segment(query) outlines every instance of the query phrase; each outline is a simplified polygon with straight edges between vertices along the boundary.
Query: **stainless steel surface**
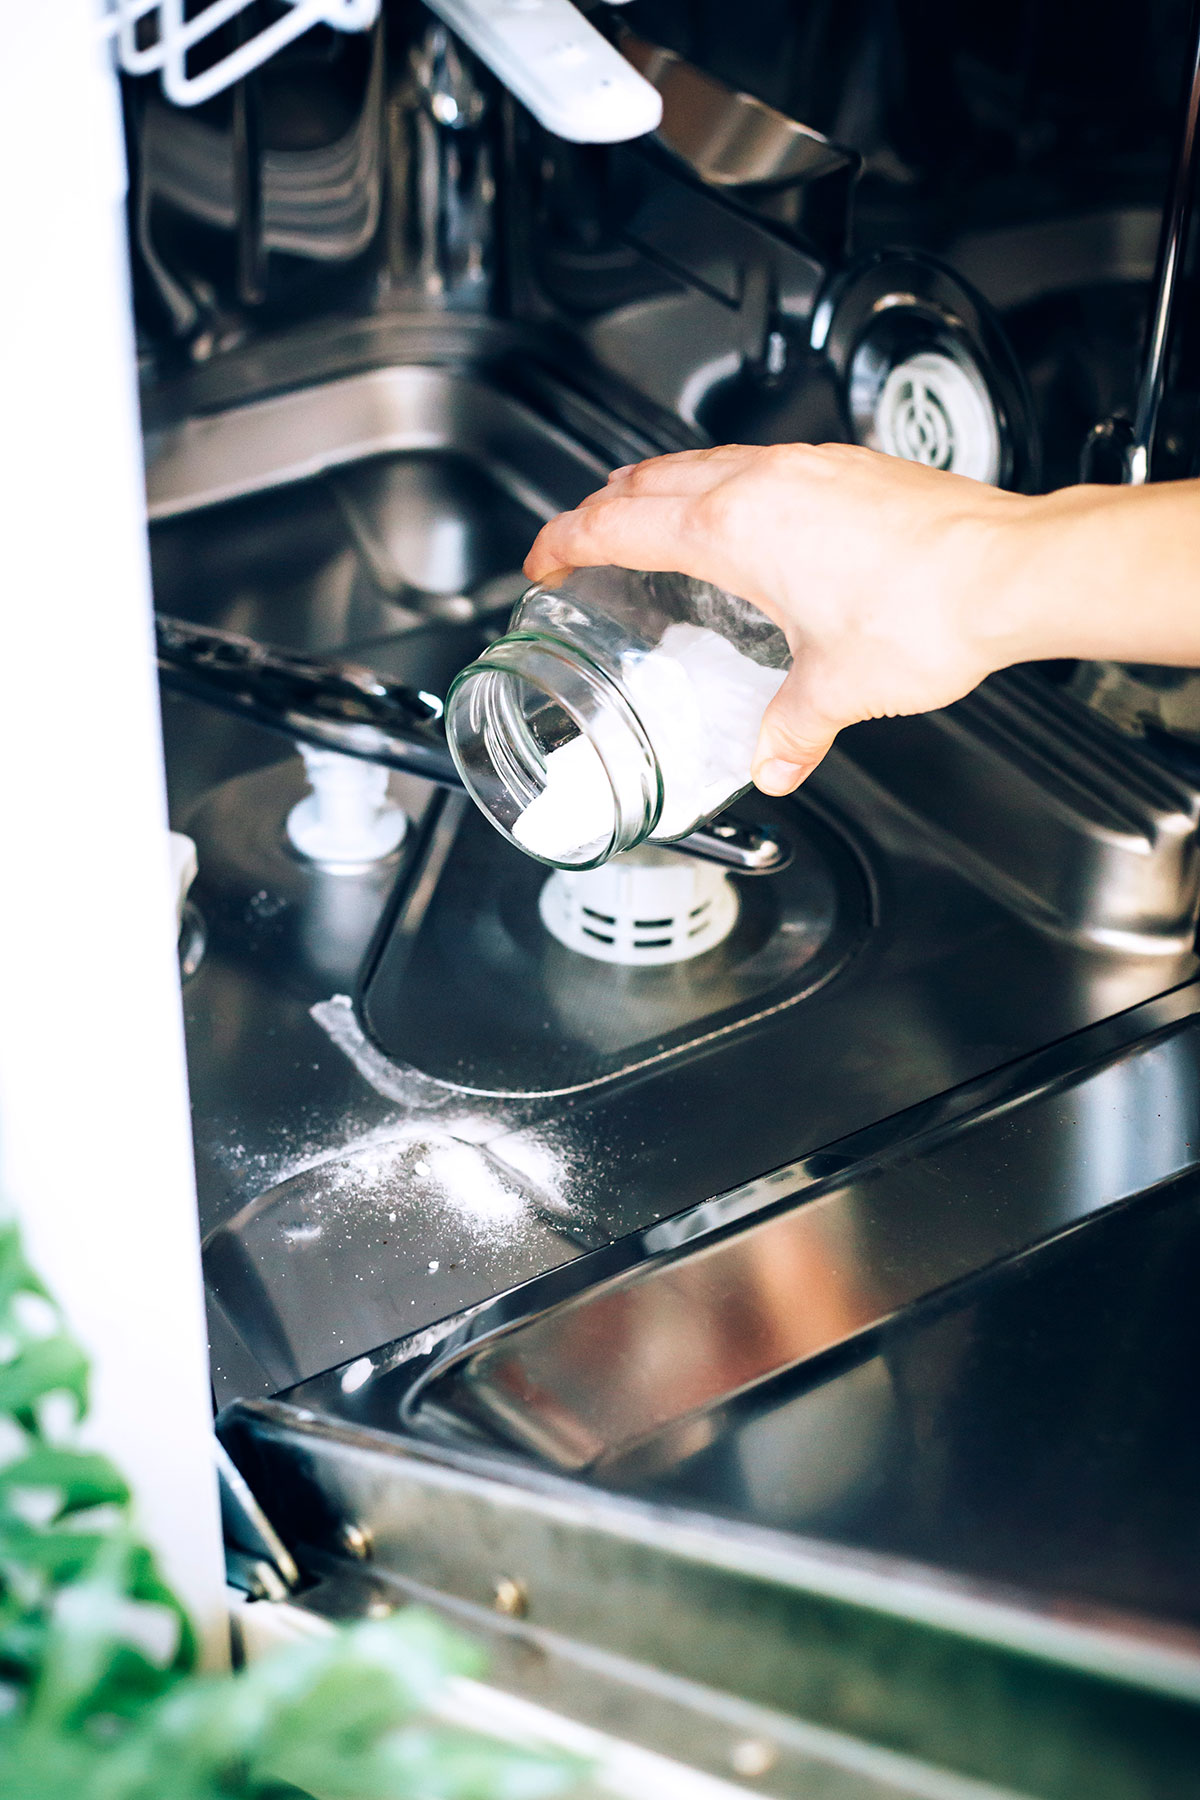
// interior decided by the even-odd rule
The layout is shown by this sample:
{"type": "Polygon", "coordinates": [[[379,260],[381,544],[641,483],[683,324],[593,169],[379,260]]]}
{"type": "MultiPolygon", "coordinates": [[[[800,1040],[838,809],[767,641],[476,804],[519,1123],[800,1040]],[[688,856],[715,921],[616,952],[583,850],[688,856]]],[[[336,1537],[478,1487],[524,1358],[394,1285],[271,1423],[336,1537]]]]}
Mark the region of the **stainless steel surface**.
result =
{"type": "Polygon", "coordinates": [[[345,378],[260,399],[222,411],[187,418],[152,435],[148,448],[147,483],[150,518],[162,519],[263,490],[279,488],[386,453],[462,455],[486,471],[487,480],[535,520],[543,521],[603,483],[609,464],[471,369],[412,364],[368,369],[345,378]]]}
{"type": "Polygon", "coordinates": [[[713,1201],[696,1216],[669,1221],[643,1234],[650,1259],[514,1324],[503,1307],[477,1312],[465,1330],[468,1342],[437,1363],[406,1400],[408,1420],[419,1430],[427,1407],[434,1432],[460,1420],[465,1433],[520,1448],[563,1470],[599,1469],[618,1481],[626,1464],[643,1472],[716,1437],[721,1412],[741,1395],[883,1323],[915,1302],[1193,1167],[1200,1156],[1200,996],[1188,990],[1155,1008],[1160,1030],[1106,1064],[1032,1088],[1023,1100],[1007,1096],[982,1105],[970,1120],[912,1135],[895,1151],[823,1181],[804,1162],[713,1201]],[[770,1216],[705,1248],[702,1238],[766,1207],[770,1216]]]}
{"type": "MultiPolygon", "coordinates": [[[[185,993],[202,1223],[209,1237],[216,1386],[220,1397],[273,1390],[443,1318],[630,1232],[640,1231],[1190,979],[1197,967],[1189,945],[1078,942],[967,854],[961,839],[920,828],[911,807],[928,747],[886,735],[872,779],[852,733],[811,786],[812,801],[756,809],[749,823],[781,842],[823,833],[860,867],[866,937],[842,971],[804,999],[769,1008],[751,1029],[726,1029],[702,985],[673,1025],[652,1004],[643,1036],[658,1039],[637,1079],[611,1079],[587,1096],[552,1095],[562,1054],[550,1032],[525,1098],[467,1093],[446,1052],[454,1040],[501,1071],[516,1016],[486,974],[496,950],[485,921],[505,891],[516,895],[532,864],[495,839],[483,883],[456,882],[466,910],[443,907],[438,878],[459,837],[428,785],[393,777],[415,826],[397,856],[373,871],[332,875],[305,864],[285,846],[284,818],[305,789],[298,759],[282,761],[268,733],[184,698],[169,698],[164,712],[174,814],[198,842],[201,874],[194,892],[209,946],[185,993]],[[442,952],[446,981],[437,992],[404,986],[402,904],[455,923],[442,952]],[[386,964],[399,973],[387,1005],[380,985],[356,1022],[351,1002],[386,964]]],[[[506,613],[519,560],[541,517],[588,492],[607,463],[604,449],[579,447],[558,423],[566,403],[545,383],[547,418],[481,365],[447,361],[347,375],[320,388],[215,411],[175,427],[152,476],[161,516],[153,532],[157,603],[171,614],[294,648],[354,660],[411,687],[436,692],[506,613]],[[426,610],[425,594],[466,600],[459,619],[426,610]],[[319,467],[333,475],[286,482],[319,467]]],[[[1067,876],[1079,851],[1078,895],[1108,866],[1071,810],[1048,802],[1024,752],[990,747],[996,789],[1012,786],[1010,830],[1042,833],[1050,865],[1067,876]]],[[[748,884],[765,918],[808,872],[798,863],[748,884]]],[[[608,1027],[583,977],[560,992],[584,1034],[608,1027]]],[[[530,938],[536,966],[540,926],[532,904],[513,915],[517,943],[530,938]]],[[[1077,751],[1048,724],[1042,747],[1047,768],[1077,751]]],[[[596,410],[581,413],[592,446],[606,442],[596,410]]],[[[608,1018],[628,1032],[629,1009],[608,995],[608,1018]]],[[[544,1003],[532,980],[521,1008],[544,1003]]]]}
{"type": "MultiPolygon", "coordinates": [[[[513,1626],[486,1610],[387,1571],[354,1571],[316,1559],[322,1575],[300,1603],[319,1618],[343,1621],[372,1616],[372,1610],[413,1603],[436,1612],[480,1643],[487,1658],[489,1692],[510,1695],[620,1737],[612,1788],[601,1777],[594,1800],[664,1800],[723,1800],[768,1791],[779,1800],[978,1800],[1023,1800],[1014,1790],[959,1777],[914,1756],[863,1742],[850,1732],[812,1724],[789,1711],[749,1702],[728,1691],[683,1678],[535,1625],[513,1626]],[[639,1750],[654,1756],[644,1786],[632,1787],[639,1750]]],[[[496,1586],[503,1590],[521,1585],[502,1577],[496,1586]]],[[[590,1783],[579,1800],[594,1799],[590,1783]]],[[[477,1724],[491,1723],[476,1710],[477,1724]]]]}
{"type": "Polygon", "coordinates": [[[749,94],[738,92],[670,50],[648,42],[624,28],[617,39],[623,55],[661,93],[664,115],[656,136],[705,182],[720,187],[806,182],[857,165],[857,156],[749,94]]]}
{"type": "Polygon", "coordinates": [[[165,685],[218,708],[280,731],[288,738],[420,776],[442,785],[456,785],[455,771],[439,725],[443,713],[440,697],[406,687],[352,662],[323,661],[267,646],[232,632],[197,626],[159,614],[156,619],[159,672],[165,685]]]}
{"type": "MultiPolygon", "coordinates": [[[[345,297],[363,300],[362,261],[374,248],[390,190],[385,124],[389,79],[383,21],[368,36],[319,46],[312,39],[237,83],[227,99],[194,111],[178,107],[132,82],[128,108],[138,277],[148,277],[153,298],[137,288],[151,331],[172,345],[165,363],[176,363],[180,351],[201,363],[245,337],[283,294],[312,296],[333,281],[345,297]]],[[[236,33],[247,29],[241,13],[229,28],[236,33]]]]}
{"type": "Polygon", "coordinates": [[[952,836],[981,879],[1005,894],[1013,904],[1079,940],[1143,954],[1175,955],[1194,941],[1200,897],[1200,855],[1196,837],[1200,792],[1072,697],[1049,686],[1037,674],[1010,672],[989,681],[964,701],[935,715],[860,729],[849,741],[850,754],[882,779],[928,823],[952,836]]]}
{"type": "Polygon", "coordinates": [[[785,837],[758,824],[747,824],[731,817],[721,817],[707,827],[672,845],[672,851],[699,856],[747,875],[768,875],[782,872],[793,858],[794,850],[785,837]]]}
{"type": "MultiPolygon", "coordinates": [[[[1034,1601],[899,1563],[614,1496],[479,1456],[430,1449],[389,1431],[343,1422],[313,1396],[302,1405],[250,1403],[224,1418],[226,1440],[261,1500],[283,1522],[302,1567],[346,1581],[352,1568],[338,1546],[346,1520],[369,1532],[374,1549],[369,1581],[384,1596],[429,1598],[471,1623],[490,1611],[498,1578],[521,1579],[529,1594],[527,1619],[491,1627],[511,1646],[496,1675],[502,1685],[545,1654],[557,1681],[617,1683],[643,1698],[631,1708],[630,1729],[654,1729],[646,1693],[673,1703],[690,1697],[709,1718],[737,1716],[736,1702],[770,1710],[801,1728],[780,1746],[799,1749],[807,1727],[810,1762],[802,1792],[862,1798],[873,1790],[837,1782],[872,1775],[905,1791],[956,1800],[1017,1792],[1054,1800],[1162,1800],[1186,1792],[1199,1748],[1192,1702],[1200,1695],[1200,1646],[1191,1634],[1168,1635],[1119,1616],[1041,1608],[1034,1601]]],[[[700,1734],[697,1755],[713,1740],[700,1734]]]]}
{"type": "MultiPolygon", "coordinates": [[[[1158,1209],[1147,1183],[1192,1179],[1197,1153],[1196,793],[1135,753],[1115,752],[1033,677],[1000,685],[945,719],[850,732],[801,800],[768,810],[735,847],[778,950],[844,928],[822,980],[736,1021],[721,1018],[709,969],[681,999],[551,978],[518,866],[471,855],[458,798],[396,775],[390,789],[414,820],[408,841],[382,866],[336,876],[293,855],[282,829],[303,777],[257,724],[172,696],[166,706],[174,811],[201,846],[196,901],[207,949],[185,992],[217,1391],[222,1400],[304,1380],[295,1407],[241,1406],[229,1437],[308,1575],[356,1569],[367,1608],[422,1594],[510,1635],[511,1665],[561,1683],[577,1704],[663,1721],[722,1774],[715,1718],[738,1728],[728,1772],[778,1793],[1171,1800],[1191,1790],[1200,1753],[1192,1506],[1172,1526],[1188,1560],[1156,1610],[1055,1576],[1074,1544],[1137,1538],[1128,1566],[1153,1564],[1166,1514],[1104,1511],[1048,1405],[1049,1462],[999,1472],[990,1432],[1005,1409],[1041,1415],[1038,1357],[1061,1359],[1072,1322],[1018,1313],[1029,1384],[998,1394],[1012,1369],[966,1290],[1158,1209]],[[997,1486],[1012,1500],[1002,1530],[1059,1549],[1033,1587],[988,1588],[1037,1556],[973,1560],[997,1486]],[[621,1059],[585,1093],[562,1091],[573,1037],[614,1038],[641,1022],[644,1059],[621,1059]],[[815,1548],[801,1533],[861,1528],[876,1503],[886,1555],[815,1548]],[[887,1360],[886,1334],[924,1321],[929,1348],[887,1360]],[[825,872],[825,910],[782,903],[825,872]],[[489,1092],[470,1091],[470,1057],[502,1071],[489,1092]],[[587,1486],[534,1467],[539,1458],[589,1470],[587,1486]],[[519,1001],[494,971],[516,943],[519,1001]],[[542,1043],[518,1042],[541,1007],[542,1043]]],[[[329,133],[306,178],[336,280],[276,296],[308,326],[255,335],[246,322],[286,258],[264,256],[281,200],[244,91],[238,143],[205,164],[216,233],[240,224],[241,256],[210,275],[153,226],[169,195],[144,182],[136,209],[146,269],[202,367],[149,399],[159,602],[175,614],[434,693],[497,624],[536,523],[636,455],[713,439],[841,437],[864,312],[813,311],[846,259],[852,162],[805,129],[668,56],[657,59],[668,110],[662,146],[581,159],[507,116],[502,297],[530,331],[488,325],[419,350],[420,327],[367,313],[408,293],[448,315],[491,289],[492,170],[476,85],[436,36],[396,44],[405,92],[363,69],[351,132],[329,133]]],[[[985,187],[1007,155],[1002,85],[947,116],[965,151],[948,189],[929,183],[922,129],[895,139],[886,115],[960,85],[962,44],[912,86],[888,35],[869,32],[828,118],[858,121],[901,233],[927,243],[979,198],[977,263],[1012,304],[1046,295],[1091,258],[1136,273],[1144,233],[1091,229],[1094,192],[1054,147],[1082,141],[1061,119],[1043,140],[1036,83],[999,210],[985,187]],[[1069,250],[994,262],[1005,241],[1027,246],[1064,204],[1086,221],[1069,250]],[[1024,220],[1024,170],[1063,171],[1024,220]]],[[[865,301],[907,296],[992,349],[1012,486],[1036,486],[1036,431],[994,320],[946,270],[865,301]]],[[[1135,1444],[1155,1368],[1153,1319],[1126,1408],[1084,1370],[1074,1398],[1086,1432],[1135,1444]]],[[[1179,1395],[1176,1463],[1187,1472],[1194,1338],[1164,1327],[1179,1395]]],[[[1096,1317],[1119,1340],[1129,1321],[1119,1252],[1096,1317]]],[[[1169,235],[1152,356],[1167,350],[1169,235]]]]}
{"type": "MultiPolygon", "coordinates": [[[[239,302],[248,307],[260,305],[266,296],[267,254],[263,231],[263,187],[261,114],[259,82],[253,74],[236,82],[231,93],[230,169],[236,224],[236,289],[239,302]]],[[[249,20],[244,12],[238,15],[233,28],[239,44],[248,40],[249,20]]]]}
{"type": "Polygon", "coordinates": [[[282,1599],[301,1585],[301,1576],[293,1556],[267,1517],[224,1445],[217,1439],[214,1444],[220,1494],[222,1529],[226,1547],[227,1564],[230,1583],[260,1598],[282,1599]]]}
{"type": "Polygon", "coordinates": [[[1161,209],[1149,206],[1105,206],[1092,211],[982,228],[967,218],[945,254],[956,270],[982,292],[1002,313],[1050,294],[1077,291],[1102,283],[1148,283],[1153,277],[1156,248],[1161,229],[1161,209]]]}
{"type": "Polygon", "coordinates": [[[861,947],[871,928],[869,883],[853,849],[826,819],[777,807],[771,836],[790,849],[773,875],[741,885],[737,923],[723,942],[688,963],[618,969],[566,949],[546,928],[538,907],[547,871],[507,843],[473,808],[443,808],[418,879],[398,885],[390,931],[362,988],[360,1013],[370,1037],[392,1060],[417,1069],[458,1094],[515,1099],[564,1098],[665,1065],[674,1057],[710,1046],[800,1003],[835,978],[861,947]]]}
{"type": "Polygon", "coordinates": [[[1200,671],[1179,667],[1098,662],[1080,664],[1071,679],[1070,690],[1077,698],[1108,720],[1129,739],[1150,739],[1168,762],[1180,765],[1191,775],[1195,768],[1195,753],[1200,744],[1200,671]]]}
{"type": "Polygon", "coordinates": [[[1142,485],[1150,478],[1157,423],[1165,389],[1173,318],[1195,185],[1198,135],[1200,131],[1200,7],[1191,8],[1190,73],[1168,196],[1163,216],[1155,274],[1155,291],[1133,423],[1133,437],[1126,456],[1126,478],[1131,485],[1142,485]]]}
{"type": "Polygon", "coordinates": [[[306,147],[238,145],[237,105],[230,124],[223,129],[209,117],[181,111],[152,96],[147,102],[141,133],[144,184],[151,202],[177,210],[191,220],[236,231],[247,198],[238,176],[253,177],[259,189],[261,247],[320,262],[345,262],[369,246],[380,217],[383,159],[380,124],[383,89],[382,32],[375,31],[365,52],[367,67],[362,94],[345,129],[328,128],[324,114],[341,112],[332,95],[310,113],[306,147]],[[250,170],[243,165],[251,151],[255,152],[250,170]]]}
{"type": "Polygon", "coordinates": [[[457,39],[441,24],[430,24],[411,46],[408,59],[408,80],[393,115],[393,133],[407,137],[399,151],[407,164],[405,204],[392,224],[393,237],[403,234],[409,241],[393,246],[390,262],[397,272],[413,267],[413,280],[422,294],[436,303],[469,306],[486,304],[493,273],[495,175],[490,142],[485,129],[490,104],[457,39]]]}

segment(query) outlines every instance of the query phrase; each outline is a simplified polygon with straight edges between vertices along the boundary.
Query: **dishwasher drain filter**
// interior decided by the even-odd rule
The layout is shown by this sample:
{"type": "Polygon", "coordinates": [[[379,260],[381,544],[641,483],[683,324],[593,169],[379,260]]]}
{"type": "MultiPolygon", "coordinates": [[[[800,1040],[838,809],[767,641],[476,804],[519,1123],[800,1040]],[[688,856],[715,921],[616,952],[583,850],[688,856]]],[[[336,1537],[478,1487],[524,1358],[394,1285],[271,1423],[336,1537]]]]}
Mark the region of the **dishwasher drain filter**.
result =
{"type": "Polygon", "coordinates": [[[793,854],[785,867],[760,878],[728,873],[664,846],[645,846],[594,871],[549,871],[506,841],[463,793],[443,798],[421,855],[410,854],[395,888],[390,922],[381,929],[375,960],[355,1002],[364,1032],[378,1053],[464,1093],[528,1097],[579,1092],[723,1036],[804,998],[832,979],[865,940],[873,922],[873,900],[857,848],[808,799],[754,800],[753,824],[783,841],[793,854]]]}
{"type": "Polygon", "coordinates": [[[543,924],[565,947],[596,960],[629,966],[651,966],[685,961],[712,949],[728,936],[737,921],[739,906],[736,889],[725,873],[714,865],[662,849],[642,848],[589,871],[557,870],[542,888],[538,907],[543,924]]]}

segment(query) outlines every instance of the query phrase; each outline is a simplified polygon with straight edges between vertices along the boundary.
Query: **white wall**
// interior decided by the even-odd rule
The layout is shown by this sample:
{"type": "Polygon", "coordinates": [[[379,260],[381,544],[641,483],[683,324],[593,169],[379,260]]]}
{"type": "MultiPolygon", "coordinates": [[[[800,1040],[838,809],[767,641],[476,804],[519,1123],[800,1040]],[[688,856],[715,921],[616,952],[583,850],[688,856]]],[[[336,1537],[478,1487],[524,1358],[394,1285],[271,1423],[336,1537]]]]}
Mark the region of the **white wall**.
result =
{"type": "Polygon", "coordinates": [[[218,1516],[209,1447],[210,1413],[155,679],[122,205],[124,174],[114,80],[96,45],[92,0],[0,0],[0,1193],[21,1219],[33,1258],[97,1362],[92,1437],[124,1467],[140,1500],[141,1521],[219,1661],[225,1640],[218,1516]]]}

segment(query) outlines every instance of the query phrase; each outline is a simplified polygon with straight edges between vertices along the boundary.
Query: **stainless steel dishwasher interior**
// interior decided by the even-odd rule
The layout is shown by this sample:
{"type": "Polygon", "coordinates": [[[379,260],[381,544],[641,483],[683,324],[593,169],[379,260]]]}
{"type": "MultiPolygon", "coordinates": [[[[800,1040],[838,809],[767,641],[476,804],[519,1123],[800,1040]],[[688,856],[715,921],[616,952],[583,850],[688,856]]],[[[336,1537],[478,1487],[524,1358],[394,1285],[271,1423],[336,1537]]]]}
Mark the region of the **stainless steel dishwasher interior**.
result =
{"type": "MultiPolygon", "coordinates": [[[[164,731],[172,822],[196,837],[201,866],[193,896],[204,923],[208,950],[184,992],[202,1228],[208,1233],[215,1383],[219,1397],[281,1384],[352,1343],[381,1340],[413,1320],[419,1281],[421,1320],[478,1300],[577,1251],[577,1242],[519,1179],[463,1144],[463,1120],[444,1128],[445,1094],[417,1076],[389,1066],[383,1095],[310,1008],[324,1006],[346,1028],[338,997],[352,993],[390,893],[409,866],[420,864],[438,797],[425,783],[393,774],[389,786],[412,820],[406,843],[377,866],[335,873],[303,860],[288,845],[284,822],[306,785],[301,761],[278,735],[183,696],[164,692],[164,731]],[[302,1221],[280,1240],[280,1279],[295,1256],[323,1274],[312,1308],[321,1347],[272,1349],[271,1304],[238,1306],[239,1274],[221,1228],[280,1188],[311,1193],[325,1216],[302,1221]],[[356,1228],[343,1216],[365,1205],[383,1287],[363,1287],[356,1228]],[[415,1115],[396,1139],[397,1087],[401,1113],[415,1115]]],[[[146,441],[154,596],[159,611],[303,652],[345,655],[436,694],[503,624],[522,585],[521,562],[542,520],[593,490],[622,451],[619,437],[607,461],[470,363],[435,361],[375,368],[155,427],[146,441]]]]}
{"type": "MultiPolygon", "coordinates": [[[[852,733],[796,800],[755,808],[796,853],[784,872],[746,880],[744,921],[724,944],[672,969],[602,969],[542,940],[533,865],[477,820],[465,802],[406,775],[389,779],[411,822],[399,849],[376,863],[339,871],[304,859],[288,844],[286,816],[307,787],[301,761],[278,736],[183,697],[163,703],[172,816],[197,842],[200,872],[193,894],[208,946],[184,993],[196,1155],[217,1398],[274,1391],[397,1340],[435,1342],[445,1322],[547,1271],[819,1151],[1192,978],[1197,964],[1178,920],[1190,905],[1195,796],[1142,769],[1135,751],[1093,791],[1067,779],[1080,722],[1067,700],[1017,687],[948,712],[924,730],[852,733]],[[1066,874],[1054,893],[1030,892],[1004,847],[1033,833],[1053,839],[1066,874]],[[955,791],[924,778],[944,739],[960,740],[955,791]],[[1122,870],[1136,862],[1164,872],[1133,908],[1122,870]],[[975,843],[977,819],[991,820],[1005,839],[975,843]]],[[[157,428],[148,442],[155,600],[163,612],[303,651],[346,654],[416,687],[438,691],[507,616],[537,524],[595,487],[630,442],[593,426],[578,442],[500,371],[444,361],[371,369],[157,428]]]]}
{"type": "MultiPolygon", "coordinates": [[[[606,464],[470,368],[413,365],[370,370],[158,429],[147,441],[155,603],[161,612],[304,652],[349,654],[398,679],[438,693],[503,620],[523,585],[521,562],[540,523],[602,481],[606,464]]],[[[279,742],[185,702],[168,700],[168,719],[186,707],[186,726],[167,732],[169,783],[176,818],[220,778],[278,757],[279,742]]]]}

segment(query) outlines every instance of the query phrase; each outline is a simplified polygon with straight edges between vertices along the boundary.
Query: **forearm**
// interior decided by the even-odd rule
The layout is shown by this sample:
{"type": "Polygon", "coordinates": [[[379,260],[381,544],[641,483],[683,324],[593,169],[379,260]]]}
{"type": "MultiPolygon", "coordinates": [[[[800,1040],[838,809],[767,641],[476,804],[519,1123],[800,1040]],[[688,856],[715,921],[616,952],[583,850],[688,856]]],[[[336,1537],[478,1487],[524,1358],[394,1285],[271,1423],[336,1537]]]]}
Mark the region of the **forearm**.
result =
{"type": "Polygon", "coordinates": [[[1029,500],[1014,500],[996,525],[996,582],[980,571],[978,631],[995,649],[997,663],[1060,657],[1200,666],[1200,480],[1136,488],[1077,487],[1029,500]]]}
{"type": "Polygon", "coordinates": [[[753,601],[788,633],[795,661],[765,717],[756,760],[756,780],[769,793],[789,792],[815,766],[841,729],[864,719],[930,710],[953,703],[994,671],[1028,660],[1071,658],[1200,666],[1200,480],[1134,489],[1078,487],[1039,497],[1019,496],[850,445],[728,446],[662,458],[614,473],[605,488],[544,527],[525,567],[534,580],[556,568],[602,563],[687,574],[753,601]]]}

